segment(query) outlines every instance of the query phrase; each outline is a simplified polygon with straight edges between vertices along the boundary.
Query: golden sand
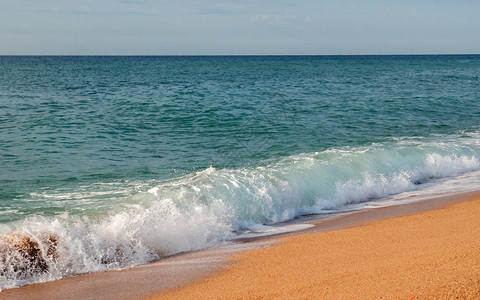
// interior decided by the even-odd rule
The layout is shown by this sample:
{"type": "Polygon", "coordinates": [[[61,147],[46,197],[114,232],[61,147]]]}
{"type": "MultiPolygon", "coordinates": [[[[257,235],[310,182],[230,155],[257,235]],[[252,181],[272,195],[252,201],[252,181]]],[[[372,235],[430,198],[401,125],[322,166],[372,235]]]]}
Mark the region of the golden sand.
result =
{"type": "Polygon", "coordinates": [[[237,261],[224,271],[204,279],[200,282],[159,295],[153,298],[166,299],[275,299],[282,298],[329,299],[480,299],[480,196],[475,200],[455,204],[436,210],[371,222],[357,227],[333,231],[299,235],[282,239],[275,247],[244,252],[236,256],[237,261]]]}

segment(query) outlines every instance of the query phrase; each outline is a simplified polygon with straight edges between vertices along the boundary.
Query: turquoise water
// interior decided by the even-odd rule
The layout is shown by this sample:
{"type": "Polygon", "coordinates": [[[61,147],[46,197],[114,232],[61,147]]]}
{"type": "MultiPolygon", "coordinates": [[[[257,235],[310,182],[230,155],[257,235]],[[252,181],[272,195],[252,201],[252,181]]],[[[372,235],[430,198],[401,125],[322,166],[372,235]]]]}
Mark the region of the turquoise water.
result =
{"type": "MultiPolygon", "coordinates": [[[[34,274],[9,270],[0,274],[0,288],[53,279],[75,274],[143,263],[168,254],[215,245],[258,223],[267,224],[290,220],[302,214],[329,212],[356,203],[381,199],[390,195],[417,189],[420,184],[480,169],[480,56],[346,56],[208,57],[0,57],[0,233],[20,232],[34,238],[45,248],[44,237],[53,234],[59,239],[60,259],[45,258],[49,266],[48,273],[34,274]]],[[[10,258],[0,262],[0,271],[13,263],[10,258]]]]}

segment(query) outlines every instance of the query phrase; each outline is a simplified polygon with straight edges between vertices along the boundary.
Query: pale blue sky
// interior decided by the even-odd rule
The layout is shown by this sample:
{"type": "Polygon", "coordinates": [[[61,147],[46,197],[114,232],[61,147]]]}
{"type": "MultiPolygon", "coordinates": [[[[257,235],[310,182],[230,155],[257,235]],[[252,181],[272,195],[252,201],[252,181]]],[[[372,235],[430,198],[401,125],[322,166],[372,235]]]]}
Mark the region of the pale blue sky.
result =
{"type": "Polygon", "coordinates": [[[0,54],[22,54],[136,55],[283,54],[411,54],[442,53],[480,53],[480,1],[455,0],[419,1],[367,0],[363,1],[331,0],[279,1],[255,0],[166,0],[160,1],[142,0],[0,0],[0,54]]]}

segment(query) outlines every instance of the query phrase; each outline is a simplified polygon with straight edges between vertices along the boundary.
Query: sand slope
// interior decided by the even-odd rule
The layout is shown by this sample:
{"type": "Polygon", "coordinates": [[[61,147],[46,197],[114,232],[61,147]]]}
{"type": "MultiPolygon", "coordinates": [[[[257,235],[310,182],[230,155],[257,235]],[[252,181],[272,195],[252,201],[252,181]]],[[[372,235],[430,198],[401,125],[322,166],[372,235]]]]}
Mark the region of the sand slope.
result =
{"type": "Polygon", "coordinates": [[[250,251],[236,256],[238,261],[226,270],[195,284],[156,296],[160,299],[216,299],[261,299],[284,298],[359,299],[459,299],[480,299],[480,199],[450,205],[442,209],[371,222],[362,226],[334,231],[313,233],[284,238],[278,246],[264,249],[250,251]]]}

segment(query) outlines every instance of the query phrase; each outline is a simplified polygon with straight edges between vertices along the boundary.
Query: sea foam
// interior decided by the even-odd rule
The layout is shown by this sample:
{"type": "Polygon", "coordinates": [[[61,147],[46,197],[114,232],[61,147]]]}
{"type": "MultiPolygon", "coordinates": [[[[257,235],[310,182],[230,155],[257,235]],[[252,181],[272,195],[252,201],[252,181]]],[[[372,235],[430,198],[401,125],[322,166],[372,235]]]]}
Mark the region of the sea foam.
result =
{"type": "MultiPolygon", "coordinates": [[[[54,217],[36,216],[5,225],[16,233],[26,236],[38,245],[42,258],[48,267],[46,271],[41,272],[15,267],[19,264],[28,265],[29,259],[12,250],[2,254],[0,261],[0,289],[60,278],[81,273],[120,268],[144,263],[172,254],[213,246],[230,240],[245,232],[249,234],[259,228],[272,233],[283,231],[261,226],[290,220],[304,214],[332,212],[352,205],[384,198],[388,196],[418,189],[420,184],[480,169],[480,150],[478,137],[472,135],[468,137],[437,137],[426,139],[399,139],[384,143],[355,148],[330,149],[325,151],[290,156],[275,162],[247,168],[229,169],[217,169],[213,167],[179,178],[167,181],[149,182],[135,188],[135,192],[122,202],[121,209],[100,215],[71,215],[65,213],[54,217]],[[55,243],[55,256],[46,254],[53,236],[55,243]]],[[[62,193],[51,195],[63,200],[62,193]]],[[[89,196],[95,191],[85,191],[89,196]]],[[[81,199],[81,195],[76,194],[76,200],[81,199]]]]}

